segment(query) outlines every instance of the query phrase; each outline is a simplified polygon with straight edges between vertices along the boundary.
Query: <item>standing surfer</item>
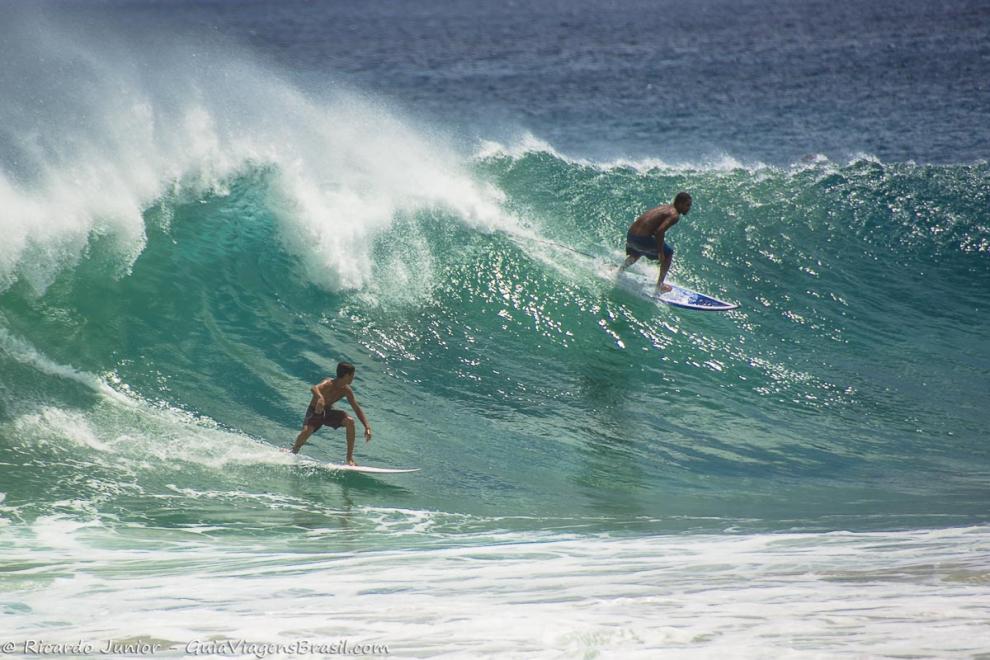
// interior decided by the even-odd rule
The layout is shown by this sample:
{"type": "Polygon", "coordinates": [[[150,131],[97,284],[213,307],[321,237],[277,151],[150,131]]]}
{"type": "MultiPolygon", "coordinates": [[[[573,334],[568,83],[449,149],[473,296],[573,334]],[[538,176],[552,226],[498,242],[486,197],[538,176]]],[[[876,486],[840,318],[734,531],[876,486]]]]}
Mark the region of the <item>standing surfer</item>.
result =
{"type": "Polygon", "coordinates": [[[691,209],[692,197],[688,192],[679,192],[675,197],[672,204],[665,204],[646,211],[634,221],[627,232],[626,247],[627,258],[619,270],[621,272],[643,257],[662,262],[656,288],[656,294],[671,291],[671,286],[663,284],[672,262],[673,249],[665,241],[665,232],[678,222],[681,215],[687,215],[691,209]],[[660,246],[663,253],[660,257],[660,246]]]}
{"type": "Polygon", "coordinates": [[[303,427],[292,448],[292,453],[297,453],[311,435],[324,425],[335,429],[345,425],[347,441],[347,465],[356,465],[353,456],[355,440],[355,421],[343,411],[332,408],[333,403],[345,397],[365,428],[365,442],[371,442],[372,430],[361,408],[358,404],[350,385],[354,381],[355,367],[351,364],[342,361],[336,368],[336,378],[327,378],[311,388],[312,398],[305,415],[303,427]]]}

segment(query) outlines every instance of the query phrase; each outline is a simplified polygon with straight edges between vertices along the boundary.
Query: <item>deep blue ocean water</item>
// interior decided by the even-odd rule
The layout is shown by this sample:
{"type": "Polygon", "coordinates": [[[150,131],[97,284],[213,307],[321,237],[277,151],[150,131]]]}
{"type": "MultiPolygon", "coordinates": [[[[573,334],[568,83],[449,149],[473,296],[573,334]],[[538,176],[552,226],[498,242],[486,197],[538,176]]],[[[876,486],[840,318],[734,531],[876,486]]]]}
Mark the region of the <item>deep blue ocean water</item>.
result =
{"type": "Polygon", "coordinates": [[[172,655],[192,654],[195,640],[386,642],[396,657],[969,656],[987,649],[990,339],[984,317],[990,305],[990,9],[986,2],[580,2],[563,3],[67,2],[0,5],[0,532],[5,639],[159,642],[172,655]],[[694,194],[694,208],[667,236],[675,251],[672,280],[741,304],[737,311],[711,315],[652,304],[634,293],[655,280],[655,266],[642,262],[617,284],[625,231],[634,217],[684,189],[694,194]],[[322,465],[344,459],[343,433],[320,430],[296,460],[284,452],[298,432],[312,386],[341,360],[357,364],[355,391],[375,431],[371,445],[358,440],[359,463],[421,467],[418,473],[382,478],[340,473],[322,465]]]}
{"type": "Polygon", "coordinates": [[[377,0],[365,3],[237,3],[116,2],[105,5],[121,23],[157,27],[163,21],[235,39],[317,87],[329,80],[347,82],[403,106],[403,111],[463,129],[462,137],[502,137],[526,129],[562,150],[597,157],[663,158],[680,163],[729,155],[742,160],[787,165],[821,153],[842,161],[865,153],[893,162],[968,163],[985,159],[990,147],[984,127],[990,122],[990,42],[987,38],[990,7],[982,1],[918,2],[704,1],[682,2],[559,0],[538,3],[400,2],[377,0]]]}

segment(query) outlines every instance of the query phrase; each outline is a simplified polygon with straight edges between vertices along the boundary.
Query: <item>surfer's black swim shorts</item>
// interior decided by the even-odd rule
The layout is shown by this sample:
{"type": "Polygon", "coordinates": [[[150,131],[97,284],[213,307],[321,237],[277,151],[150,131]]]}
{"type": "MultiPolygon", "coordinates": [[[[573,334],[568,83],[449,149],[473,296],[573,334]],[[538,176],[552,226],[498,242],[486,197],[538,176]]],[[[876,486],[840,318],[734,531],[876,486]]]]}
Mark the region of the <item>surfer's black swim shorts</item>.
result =
{"type": "MultiPolygon", "coordinates": [[[[659,251],[656,237],[652,236],[637,236],[627,232],[626,252],[627,256],[644,257],[655,261],[659,260],[659,251]]],[[[663,248],[663,253],[669,257],[673,255],[673,249],[664,241],[663,248]]]]}
{"type": "Polygon", "coordinates": [[[347,415],[344,411],[327,408],[321,413],[316,413],[314,407],[310,406],[307,410],[304,420],[304,426],[310,427],[316,430],[325,425],[335,429],[343,425],[347,415]]]}

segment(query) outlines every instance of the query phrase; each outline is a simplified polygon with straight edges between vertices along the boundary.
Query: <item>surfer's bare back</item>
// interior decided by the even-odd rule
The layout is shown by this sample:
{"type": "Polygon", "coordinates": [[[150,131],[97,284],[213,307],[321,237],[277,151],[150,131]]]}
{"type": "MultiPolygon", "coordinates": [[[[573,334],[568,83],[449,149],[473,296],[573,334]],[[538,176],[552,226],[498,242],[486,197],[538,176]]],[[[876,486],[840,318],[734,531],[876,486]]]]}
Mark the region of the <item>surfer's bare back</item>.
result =
{"type": "Polygon", "coordinates": [[[343,411],[332,408],[332,404],[345,397],[353,410],[366,429],[364,433],[366,443],[372,440],[372,430],[350,386],[355,376],[355,366],[346,362],[340,362],[336,370],[336,378],[327,378],[311,388],[312,397],[305,416],[302,430],[296,439],[291,451],[297,453],[311,435],[325,425],[335,429],[344,426],[346,430],[347,444],[347,465],[356,465],[353,456],[355,440],[355,426],[353,418],[343,411]]]}
{"type": "Polygon", "coordinates": [[[620,272],[632,265],[642,257],[661,262],[660,271],[656,287],[656,293],[671,291],[671,286],[663,284],[672,262],[673,249],[665,242],[665,232],[679,221],[681,215],[687,215],[691,209],[692,197],[688,192],[679,192],[675,197],[673,203],[659,206],[645,212],[634,221],[627,232],[626,247],[627,258],[620,268],[620,272]],[[660,257],[661,247],[663,253],[660,257]]]}

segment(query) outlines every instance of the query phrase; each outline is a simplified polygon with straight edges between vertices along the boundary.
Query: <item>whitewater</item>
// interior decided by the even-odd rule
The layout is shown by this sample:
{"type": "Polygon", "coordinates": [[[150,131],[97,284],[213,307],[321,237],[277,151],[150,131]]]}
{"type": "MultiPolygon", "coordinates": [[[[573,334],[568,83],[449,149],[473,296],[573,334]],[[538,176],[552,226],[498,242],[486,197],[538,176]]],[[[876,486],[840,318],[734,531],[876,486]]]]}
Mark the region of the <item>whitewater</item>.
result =
{"type": "MultiPolygon", "coordinates": [[[[212,4],[170,11],[156,3],[121,3],[115,16],[99,7],[0,8],[0,398],[0,603],[3,652],[29,654],[29,641],[86,657],[113,655],[291,657],[336,643],[393,657],[977,657],[990,649],[990,537],[987,436],[990,383],[990,166],[984,158],[890,157],[866,148],[793,157],[783,136],[778,159],[759,149],[691,151],[640,116],[607,122],[591,104],[574,117],[534,90],[529,120],[492,100],[491,80],[510,88],[533,76],[568,100],[574,71],[635,79],[637,58],[572,53],[572,72],[543,70],[548,33],[566,50],[587,25],[629,35],[628,6],[587,6],[588,25],[560,7],[512,15],[451,3],[402,8],[376,2],[363,9],[285,5],[286,34],[302,34],[282,51],[262,8],[242,8],[223,19],[212,4]],[[731,313],[701,313],[653,304],[614,284],[629,222],[682,190],[692,192],[695,207],[667,237],[676,249],[672,280],[741,305],[731,313]],[[420,472],[382,477],[340,473],[323,465],[344,459],[343,432],[323,428],[305,446],[303,463],[286,452],[299,430],[312,387],[345,360],[357,365],[355,392],[376,433],[355,452],[362,464],[421,467],[420,472]],[[375,70],[371,79],[408,76],[408,85],[377,86],[343,54],[368,45],[385,19],[403,26],[418,69],[375,70]],[[482,39],[435,43],[437,34],[462,35],[483,19],[518,27],[517,51],[474,60],[442,57],[445,48],[500,48],[482,39]],[[324,18],[328,31],[305,39],[298,25],[324,18]],[[598,122],[613,146],[603,151],[587,126],[598,122]],[[537,43],[522,24],[549,25],[537,43]],[[217,33],[188,26],[215,20],[217,33]]],[[[648,283],[656,266],[640,262],[631,276],[648,283]]],[[[986,132],[960,113],[955,120],[974,128],[978,153],[986,132]]]]}

